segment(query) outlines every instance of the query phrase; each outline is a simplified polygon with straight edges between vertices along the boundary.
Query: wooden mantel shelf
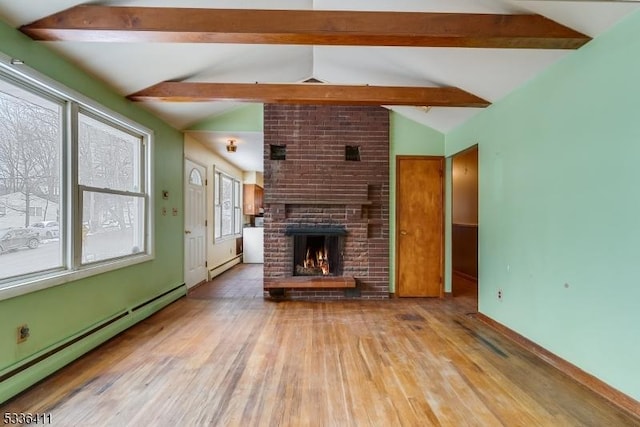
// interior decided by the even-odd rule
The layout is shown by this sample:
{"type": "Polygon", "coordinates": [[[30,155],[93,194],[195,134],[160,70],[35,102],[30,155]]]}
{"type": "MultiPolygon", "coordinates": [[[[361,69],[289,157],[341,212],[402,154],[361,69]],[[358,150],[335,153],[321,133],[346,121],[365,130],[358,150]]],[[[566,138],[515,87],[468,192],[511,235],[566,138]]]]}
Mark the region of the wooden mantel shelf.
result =
{"type": "Polygon", "coordinates": [[[296,276],[294,277],[290,277],[278,279],[276,282],[264,284],[264,289],[280,289],[285,288],[289,289],[294,288],[315,288],[320,289],[343,288],[356,288],[356,283],[355,278],[343,276],[337,277],[311,276],[296,276]]]}
{"type": "Polygon", "coordinates": [[[368,200],[339,200],[317,199],[319,200],[311,199],[303,199],[299,200],[295,199],[271,200],[264,200],[264,203],[271,204],[298,205],[372,205],[372,202],[368,200]]]}

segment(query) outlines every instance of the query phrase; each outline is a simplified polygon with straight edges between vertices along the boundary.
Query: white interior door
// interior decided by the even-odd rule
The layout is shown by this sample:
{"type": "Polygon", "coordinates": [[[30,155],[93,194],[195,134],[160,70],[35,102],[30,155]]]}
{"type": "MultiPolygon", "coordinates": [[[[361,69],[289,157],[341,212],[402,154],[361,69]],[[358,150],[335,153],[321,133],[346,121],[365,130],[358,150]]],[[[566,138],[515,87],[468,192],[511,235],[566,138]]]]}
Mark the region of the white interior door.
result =
{"type": "Polygon", "coordinates": [[[185,159],[185,236],[185,260],[184,264],[185,272],[185,282],[188,288],[193,286],[207,279],[206,254],[206,228],[205,181],[206,173],[205,168],[189,160],[185,159]]]}

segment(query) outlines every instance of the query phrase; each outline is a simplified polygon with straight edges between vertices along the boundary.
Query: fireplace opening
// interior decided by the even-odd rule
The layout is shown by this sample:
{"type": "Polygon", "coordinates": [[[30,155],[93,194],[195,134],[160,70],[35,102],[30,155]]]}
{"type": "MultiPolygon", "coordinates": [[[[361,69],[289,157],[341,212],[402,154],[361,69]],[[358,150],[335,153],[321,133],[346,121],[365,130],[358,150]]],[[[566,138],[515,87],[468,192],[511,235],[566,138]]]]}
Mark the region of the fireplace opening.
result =
{"type": "Polygon", "coordinates": [[[293,237],[293,276],[342,276],[343,272],[344,242],[346,231],[343,227],[334,227],[318,225],[307,227],[302,226],[288,227],[285,234],[293,237]]]}
{"type": "Polygon", "coordinates": [[[343,249],[341,244],[342,236],[334,235],[296,235],[294,238],[294,276],[338,276],[342,275],[342,253],[343,249]]]}

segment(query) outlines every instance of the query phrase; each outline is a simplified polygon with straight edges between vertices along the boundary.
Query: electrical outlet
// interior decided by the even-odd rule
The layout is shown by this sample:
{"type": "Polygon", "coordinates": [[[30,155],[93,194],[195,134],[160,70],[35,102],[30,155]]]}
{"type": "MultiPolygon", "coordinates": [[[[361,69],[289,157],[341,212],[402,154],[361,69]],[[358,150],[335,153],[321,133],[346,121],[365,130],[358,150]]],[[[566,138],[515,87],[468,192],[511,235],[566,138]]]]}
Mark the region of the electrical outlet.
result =
{"type": "Polygon", "coordinates": [[[503,291],[500,287],[500,289],[498,289],[497,293],[497,297],[498,301],[502,301],[503,297],[503,291]]]}
{"type": "Polygon", "coordinates": [[[27,324],[24,324],[17,327],[17,343],[21,343],[26,341],[29,338],[30,334],[30,330],[27,324]]]}

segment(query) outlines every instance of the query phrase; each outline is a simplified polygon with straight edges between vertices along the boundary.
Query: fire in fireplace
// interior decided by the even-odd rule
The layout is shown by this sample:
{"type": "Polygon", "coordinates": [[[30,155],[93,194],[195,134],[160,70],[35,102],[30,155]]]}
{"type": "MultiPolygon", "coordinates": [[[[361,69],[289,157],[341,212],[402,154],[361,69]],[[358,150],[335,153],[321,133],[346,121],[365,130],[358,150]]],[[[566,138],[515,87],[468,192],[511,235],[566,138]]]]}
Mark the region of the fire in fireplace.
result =
{"type": "Polygon", "coordinates": [[[345,228],[314,226],[315,227],[297,228],[288,229],[286,234],[293,236],[294,248],[293,254],[294,276],[341,276],[342,272],[345,228]]]}
{"type": "Polygon", "coordinates": [[[308,276],[329,275],[334,275],[338,265],[337,260],[330,255],[337,251],[337,242],[329,236],[298,235],[294,237],[294,258],[295,270],[294,275],[308,276]],[[330,248],[333,247],[333,252],[330,248]]]}

